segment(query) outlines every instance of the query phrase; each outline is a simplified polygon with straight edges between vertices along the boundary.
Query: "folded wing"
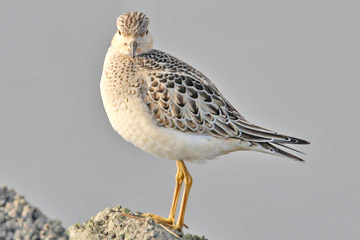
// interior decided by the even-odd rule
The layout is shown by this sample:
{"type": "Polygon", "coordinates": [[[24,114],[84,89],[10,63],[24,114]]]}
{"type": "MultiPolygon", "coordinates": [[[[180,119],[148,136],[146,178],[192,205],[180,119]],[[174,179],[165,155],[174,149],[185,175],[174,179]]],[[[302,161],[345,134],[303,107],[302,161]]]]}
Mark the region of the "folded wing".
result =
{"type": "Polygon", "coordinates": [[[170,55],[157,50],[154,50],[149,53],[144,55],[137,60],[139,65],[147,69],[149,74],[144,76],[146,85],[144,99],[154,117],[160,126],[173,129],[184,132],[190,132],[196,134],[204,134],[220,138],[235,138],[255,143],[257,143],[271,153],[283,155],[299,160],[301,159],[284,151],[273,145],[274,144],[281,146],[284,144],[308,144],[309,142],[301,139],[288,136],[257,126],[247,121],[228,101],[208,78],[194,68],[170,55]]]}

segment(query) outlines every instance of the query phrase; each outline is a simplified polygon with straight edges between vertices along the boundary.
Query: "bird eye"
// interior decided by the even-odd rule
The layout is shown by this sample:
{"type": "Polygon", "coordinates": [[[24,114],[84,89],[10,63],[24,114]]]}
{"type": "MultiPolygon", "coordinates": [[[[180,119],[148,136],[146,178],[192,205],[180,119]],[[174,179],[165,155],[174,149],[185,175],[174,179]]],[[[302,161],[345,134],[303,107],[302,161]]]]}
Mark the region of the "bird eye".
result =
{"type": "Polygon", "coordinates": [[[146,32],[146,35],[148,35],[148,29],[146,32]]]}
{"type": "Polygon", "coordinates": [[[120,29],[118,32],[121,37],[121,34],[120,29]]]}

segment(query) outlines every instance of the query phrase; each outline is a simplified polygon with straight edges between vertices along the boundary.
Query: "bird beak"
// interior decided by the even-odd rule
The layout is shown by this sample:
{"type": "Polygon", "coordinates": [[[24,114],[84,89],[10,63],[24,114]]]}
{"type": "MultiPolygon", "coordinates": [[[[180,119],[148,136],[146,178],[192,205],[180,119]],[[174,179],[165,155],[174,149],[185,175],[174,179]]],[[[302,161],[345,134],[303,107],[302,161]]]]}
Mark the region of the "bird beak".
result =
{"type": "Polygon", "coordinates": [[[136,50],[138,45],[136,41],[132,41],[131,43],[130,41],[130,46],[131,54],[132,58],[135,58],[136,50]]]}

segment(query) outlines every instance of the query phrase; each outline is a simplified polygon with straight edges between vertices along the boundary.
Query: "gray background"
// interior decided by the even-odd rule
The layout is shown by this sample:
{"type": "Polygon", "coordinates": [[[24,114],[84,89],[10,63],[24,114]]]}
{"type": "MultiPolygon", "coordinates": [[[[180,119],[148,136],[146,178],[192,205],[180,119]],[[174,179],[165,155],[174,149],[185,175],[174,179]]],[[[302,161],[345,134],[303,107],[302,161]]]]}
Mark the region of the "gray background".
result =
{"type": "Polygon", "coordinates": [[[205,165],[187,164],[194,180],[185,220],[190,232],[205,235],[210,239],[357,239],[360,235],[360,184],[358,147],[359,123],[359,61],[360,51],[359,16],[360,8],[356,1],[183,1],[100,1],[1,1],[0,6],[0,162],[0,182],[25,195],[28,201],[42,209],[49,217],[61,219],[65,226],[84,221],[100,210],[120,203],[134,210],[157,213],[167,217],[170,206],[174,184],[175,162],[150,156],[125,141],[113,131],[104,112],[99,92],[99,84],[104,56],[114,32],[116,17],[124,12],[137,10],[145,12],[151,20],[150,29],[155,39],[155,48],[166,51],[189,63],[207,75],[247,119],[261,126],[309,140],[313,144],[297,148],[307,153],[305,164],[256,152],[239,152],[224,156],[205,165]]]}

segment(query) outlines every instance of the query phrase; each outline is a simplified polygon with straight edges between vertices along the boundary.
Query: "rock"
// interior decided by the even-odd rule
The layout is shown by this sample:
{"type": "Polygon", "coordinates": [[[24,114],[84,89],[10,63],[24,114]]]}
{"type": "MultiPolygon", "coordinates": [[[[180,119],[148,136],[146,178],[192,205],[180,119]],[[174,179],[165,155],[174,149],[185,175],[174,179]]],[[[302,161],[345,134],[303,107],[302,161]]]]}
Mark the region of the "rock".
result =
{"type": "Polygon", "coordinates": [[[47,218],[39,209],[28,204],[23,196],[16,194],[14,190],[10,190],[5,186],[0,186],[0,240],[25,239],[33,239],[40,240],[57,239],[65,240],[69,239],[64,229],[61,225],[61,222],[47,218]]]}
{"type": "Polygon", "coordinates": [[[127,240],[178,240],[180,239],[185,240],[208,240],[204,237],[194,236],[190,234],[182,235],[182,233],[169,229],[156,223],[150,218],[143,218],[139,212],[133,213],[128,209],[119,205],[112,208],[108,208],[98,213],[82,225],[80,224],[75,224],[69,227],[67,231],[71,240],[98,240],[102,239],[127,240]]]}
{"type": "Polygon", "coordinates": [[[133,213],[129,209],[124,208],[119,205],[112,208],[107,208],[98,213],[83,224],[73,224],[66,232],[59,220],[51,220],[42,213],[40,209],[32,206],[28,204],[23,196],[16,194],[14,190],[9,189],[5,186],[0,186],[0,240],[59,240],[141,240],[208,240],[204,237],[200,237],[173,231],[156,223],[150,218],[143,218],[139,212],[133,213]]]}

